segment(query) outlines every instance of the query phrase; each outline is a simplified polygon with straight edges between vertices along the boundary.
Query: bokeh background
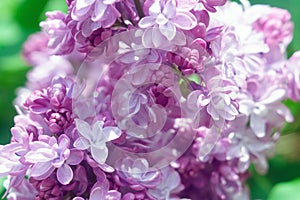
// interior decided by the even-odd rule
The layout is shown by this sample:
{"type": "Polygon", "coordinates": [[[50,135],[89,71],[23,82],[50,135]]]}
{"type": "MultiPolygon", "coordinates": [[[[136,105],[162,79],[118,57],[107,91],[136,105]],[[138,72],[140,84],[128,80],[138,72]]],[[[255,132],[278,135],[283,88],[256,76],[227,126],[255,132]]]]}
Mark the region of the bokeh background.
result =
{"type": "MultiPolygon", "coordinates": [[[[30,67],[26,65],[21,56],[22,45],[29,35],[40,30],[39,26],[39,22],[45,19],[45,12],[53,10],[61,10],[66,12],[67,8],[64,0],[0,0],[0,145],[8,143],[10,139],[10,129],[13,125],[13,118],[16,114],[13,101],[16,96],[16,89],[24,84],[26,79],[26,74],[30,67]]],[[[251,169],[251,177],[248,181],[252,200],[260,199],[263,200],[300,200],[300,103],[294,102],[288,100],[284,102],[291,110],[295,118],[294,122],[286,125],[282,131],[282,136],[276,148],[276,156],[269,160],[269,170],[267,174],[263,175],[257,174],[254,169],[251,169]]],[[[266,4],[287,9],[292,15],[292,20],[295,26],[294,35],[294,39],[288,49],[288,56],[291,56],[293,52],[300,48],[300,0],[249,0],[253,4],[266,4]]],[[[0,199],[4,191],[2,184],[4,179],[0,179],[0,199]]]]}

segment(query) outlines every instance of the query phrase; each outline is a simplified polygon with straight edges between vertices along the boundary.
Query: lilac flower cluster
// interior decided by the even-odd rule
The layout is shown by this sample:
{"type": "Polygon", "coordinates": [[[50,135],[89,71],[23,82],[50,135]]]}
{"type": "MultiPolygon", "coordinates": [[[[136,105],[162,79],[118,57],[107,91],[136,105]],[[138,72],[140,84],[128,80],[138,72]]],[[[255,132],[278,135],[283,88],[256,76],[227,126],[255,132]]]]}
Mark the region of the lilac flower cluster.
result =
{"type": "Polygon", "coordinates": [[[285,10],[264,5],[252,5],[246,0],[239,3],[221,0],[67,0],[68,14],[56,11],[46,13],[47,19],[41,23],[42,31],[30,37],[24,45],[23,57],[33,67],[28,73],[28,80],[24,88],[19,89],[15,102],[18,114],[15,118],[15,126],[11,128],[12,138],[9,144],[0,146],[0,177],[5,177],[6,197],[10,200],[58,200],[62,199],[79,200],[163,200],[167,199],[178,200],[249,200],[249,192],[245,181],[250,176],[249,168],[252,163],[259,173],[267,172],[267,158],[273,154],[273,149],[284,123],[293,121],[291,113],[281,102],[287,98],[300,101],[300,52],[296,52],[291,58],[287,59],[286,50],[292,38],[293,27],[290,14],[285,10]]]}

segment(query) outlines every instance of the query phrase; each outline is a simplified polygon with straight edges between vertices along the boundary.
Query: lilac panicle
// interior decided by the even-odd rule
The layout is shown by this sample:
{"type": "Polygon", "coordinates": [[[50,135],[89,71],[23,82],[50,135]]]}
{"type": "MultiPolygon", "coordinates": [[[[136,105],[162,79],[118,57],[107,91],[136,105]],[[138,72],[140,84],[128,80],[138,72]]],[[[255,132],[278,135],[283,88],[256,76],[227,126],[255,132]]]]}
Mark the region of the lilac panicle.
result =
{"type": "Polygon", "coordinates": [[[47,88],[41,90],[37,90],[28,98],[24,104],[24,108],[33,116],[40,116],[49,128],[50,132],[54,133],[59,134],[66,130],[72,123],[72,97],[71,97],[73,85],[73,80],[69,79],[58,78],[53,78],[52,85],[47,88]]]}
{"type": "Polygon", "coordinates": [[[67,0],[68,13],[58,11],[46,12],[46,20],[40,23],[42,31],[30,37],[23,47],[23,58],[34,67],[28,73],[26,86],[19,90],[15,103],[19,115],[15,117],[15,125],[11,129],[12,138],[9,144],[0,146],[0,177],[9,177],[5,184],[7,198],[19,200],[35,199],[110,200],[241,200],[250,199],[246,181],[250,175],[249,168],[253,163],[257,172],[266,174],[268,167],[267,159],[274,154],[274,148],[284,123],[294,121],[290,111],[281,102],[287,98],[300,101],[300,52],[288,59],[286,50],[293,36],[293,25],[288,11],[266,5],[252,5],[246,0],[239,3],[223,0],[67,0]]]}

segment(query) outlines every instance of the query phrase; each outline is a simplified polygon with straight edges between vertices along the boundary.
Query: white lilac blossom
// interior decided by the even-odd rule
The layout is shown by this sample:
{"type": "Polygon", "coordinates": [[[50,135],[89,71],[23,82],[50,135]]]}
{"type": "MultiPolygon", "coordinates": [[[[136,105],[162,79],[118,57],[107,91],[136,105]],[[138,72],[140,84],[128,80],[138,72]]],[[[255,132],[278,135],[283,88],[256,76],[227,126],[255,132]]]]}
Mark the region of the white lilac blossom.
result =
{"type": "Polygon", "coordinates": [[[183,189],[183,186],[180,181],[180,177],[178,173],[174,169],[169,167],[162,170],[162,180],[159,185],[158,184],[155,188],[151,189],[148,190],[148,194],[158,200],[171,199],[176,199],[173,195],[172,197],[172,193],[177,193],[183,189]]]}
{"type": "MultiPolygon", "coordinates": [[[[161,34],[167,38],[168,40],[172,40],[175,36],[176,32],[176,29],[189,30],[193,29],[196,25],[197,21],[195,17],[190,11],[194,7],[182,8],[181,4],[177,5],[175,0],[163,0],[161,1],[153,1],[149,7],[145,8],[149,14],[149,16],[144,16],[139,22],[139,26],[142,28],[146,28],[154,26],[158,27],[161,34]]],[[[159,34],[155,37],[160,37],[159,34]]],[[[149,3],[151,2],[146,2],[149,3]]]]}
{"type": "Polygon", "coordinates": [[[159,170],[153,171],[149,171],[149,164],[147,160],[145,159],[139,159],[139,158],[135,160],[127,158],[124,159],[120,160],[119,160],[117,165],[117,169],[119,169],[119,177],[130,184],[130,188],[137,191],[142,190],[145,188],[153,188],[157,186],[161,181],[161,173],[159,170]]]}
{"type": "Polygon", "coordinates": [[[103,129],[104,122],[102,121],[98,121],[94,123],[92,127],[86,122],[82,120],[78,119],[76,119],[76,128],[77,128],[80,135],[76,141],[75,140],[74,145],[77,149],[81,150],[85,150],[88,149],[91,153],[92,157],[100,164],[104,164],[106,160],[108,155],[108,149],[105,143],[116,139],[121,136],[121,130],[117,127],[104,127],[103,129]]]}
{"type": "Polygon", "coordinates": [[[293,121],[291,113],[281,102],[286,99],[300,101],[300,53],[296,52],[290,59],[286,55],[287,46],[292,39],[293,25],[289,11],[264,5],[252,5],[246,0],[239,3],[222,0],[67,0],[68,13],[58,11],[46,12],[47,19],[39,24],[43,30],[29,38],[23,49],[23,57],[33,68],[28,72],[26,85],[20,90],[15,101],[18,114],[14,119],[15,125],[11,129],[11,143],[0,146],[0,177],[7,177],[5,184],[7,200],[37,199],[65,200],[199,200],[250,200],[246,179],[250,176],[249,167],[252,163],[260,174],[268,170],[267,158],[274,154],[274,147],[284,123],[293,121]]]}
{"type": "Polygon", "coordinates": [[[118,0],[106,1],[97,0],[87,1],[81,0],[78,0],[74,1],[74,6],[72,10],[71,16],[73,20],[79,21],[81,22],[81,26],[83,26],[87,29],[92,29],[96,30],[97,28],[102,27],[106,28],[112,26],[118,17],[122,16],[121,15],[117,9],[115,7],[115,3],[119,1],[118,0]]]}

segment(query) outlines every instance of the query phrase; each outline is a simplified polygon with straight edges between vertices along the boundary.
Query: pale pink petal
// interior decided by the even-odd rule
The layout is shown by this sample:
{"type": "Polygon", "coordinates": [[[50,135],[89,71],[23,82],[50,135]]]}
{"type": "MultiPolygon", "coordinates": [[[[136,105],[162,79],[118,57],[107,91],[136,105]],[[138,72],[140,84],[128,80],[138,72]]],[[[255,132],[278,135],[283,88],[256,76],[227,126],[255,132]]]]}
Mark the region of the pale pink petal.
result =
{"type": "Polygon", "coordinates": [[[42,149],[40,148],[44,148],[48,149],[46,148],[50,149],[51,148],[50,145],[44,142],[40,141],[33,141],[35,142],[31,142],[30,145],[30,149],[34,151],[35,150],[42,149]]]}
{"type": "Polygon", "coordinates": [[[107,5],[111,5],[119,1],[117,0],[103,0],[103,3],[107,5]]]}
{"type": "Polygon", "coordinates": [[[75,197],[71,200],[86,200],[84,198],[80,197],[75,197]]]}
{"type": "Polygon", "coordinates": [[[140,170],[140,172],[144,172],[143,173],[147,172],[149,168],[149,164],[147,160],[143,158],[139,158],[135,160],[134,159],[133,168],[136,168],[140,170]]]}
{"type": "Polygon", "coordinates": [[[59,148],[64,149],[68,148],[70,144],[70,140],[67,136],[63,134],[63,136],[62,134],[59,138],[59,148]]]}
{"type": "Polygon", "coordinates": [[[92,21],[88,20],[87,20],[83,22],[82,27],[82,35],[85,37],[89,37],[92,33],[92,21]]]}
{"type": "Polygon", "coordinates": [[[116,170],[114,168],[104,163],[103,164],[99,164],[100,168],[105,172],[110,173],[114,172],[116,170]]]}
{"type": "Polygon", "coordinates": [[[120,200],[121,198],[121,193],[119,191],[115,190],[112,190],[108,191],[105,197],[106,199],[111,200],[120,200]]]}
{"type": "Polygon", "coordinates": [[[106,146],[102,146],[100,147],[92,145],[91,148],[91,154],[95,161],[96,161],[100,164],[106,163],[105,162],[108,156],[108,150],[106,146]]]}
{"type": "Polygon", "coordinates": [[[152,34],[152,37],[148,39],[152,40],[152,45],[153,43],[154,47],[160,47],[162,44],[163,43],[165,42],[165,39],[159,28],[156,28],[156,27],[151,30],[152,34]]]}
{"type": "Polygon", "coordinates": [[[89,140],[86,139],[82,137],[79,137],[74,143],[74,147],[80,150],[85,150],[89,148],[90,147],[90,143],[89,140]]]}
{"type": "Polygon", "coordinates": [[[102,23],[102,27],[104,28],[108,28],[112,26],[115,22],[117,18],[121,17],[121,15],[117,9],[113,6],[110,6],[106,9],[103,20],[101,21],[102,23]]]}
{"type": "Polygon", "coordinates": [[[177,2],[177,9],[182,10],[189,11],[195,7],[199,2],[199,0],[179,0],[175,1],[177,2]]]}
{"type": "Polygon", "coordinates": [[[47,162],[43,163],[38,163],[34,165],[31,169],[31,173],[30,174],[31,176],[36,178],[40,180],[49,177],[54,170],[55,169],[51,164],[50,162],[47,162]]]}
{"type": "Polygon", "coordinates": [[[19,127],[13,127],[11,128],[11,132],[13,136],[13,137],[16,141],[20,142],[22,141],[24,136],[27,136],[24,134],[27,134],[24,130],[19,127]]]}
{"type": "Polygon", "coordinates": [[[103,127],[104,123],[103,121],[98,121],[94,123],[92,131],[92,134],[97,134],[101,135],[103,131],[103,127]]]}
{"type": "Polygon", "coordinates": [[[70,183],[73,178],[73,172],[71,168],[68,164],[64,164],[64,165],[59,168],[58,167],[57,174],[57,178],[59,182],[63,185],[66,185],[70,183]]]}
{"type": "Polygon", "coordinates": [[[147,28],[153,26],[155,23],[155,18],[154,18],[150,16],[145,16],[147,17],[143,17],[139,22],[139,24],[138,24],[140,28],[147,28]]]}
{"type": "Polygon", "coordinates": [[[76,127],[81,136],[82,136],[87,139],[91,139],[92,137],[92,131],[89,124],[86,122],[80,119],[75,119],[76,127]]]}
{"type": "Polygon", "coordinates": [[[149,28],[145,30],[142,37],[142,42],[145,47],[153,47],[152,34],[152,28],[149,28]]]}
{"type": "Polygon", "coordinates": [[[84,154],[82,151],[76,149],[72,149],[70,150],[71,152],[69,158],[67,159],[67,163],[71,165],[76,165],[78,164],[83,160],[84,154]]]}
{"type": "Polygon", "coordinates": [[[155,1],[154,2],[149,8],[149,15],[154,15],[154,16],[160,13],[162,7],[161,6],[161,1],[157,1],[159,0],[155,1]]]}
{"type": "Polygon", "coordinates": [[[52,149],[42,148],[35,151],[31,151],[26,154],[25,157],[26,162],[35,163],[42,162],[46,162],[51,161],[57,157],[56,151],[55,153],[52,149]]]}
{"type": "Polygon", "coordinates": [[[106,139],[106,141],[111,141],[116,139],[120,137],[122,133],[120,129],[117,127],[105,127],[103,130],[103,134],[106,139]]]}
{"type": "Polygon", "coordinates": [[[178,3],[174,0],[168,0],[165,5],[163,10],[163,14],[169,19],[170,19],[176,15],[176,3],[178,3]]]}
{"type": "Polygon", "coordinates": [[[89,6],[96,0],[77,0],[76,3],[76,8],[79,9],[81,9],[89,6]]]}
{"type": "Polygon", "coordinates": [[[174,24],[170,23],[166,23],[165,25],[159,27],[159,29],[162,35],[163,35],[170,41],[174,39],[176,35],[176,26],[175,28],[174,24]]]}
{"type": "Polygon", "coordinates": [[[189,12],[179,12],[181,13],[177,13],[175,17],[172,20],[172,21],[175,25],[177,27],[184,30],[190,30],[196,26],[197,24],[197,20],[195,16],[189,12]]]}
{"type": "Polygon", "coordinates": [[[72,10],[71,15],[72,19],[75,20],[79,21],[81,17],[85,16],[89,11],[90,9],[90,7],[84,7],[86,8],[82,8],[80,9],[76,8],[72,10]]]}
{"type": "Polygon", "coordinates": [[[105,191],[100,187],[95,187],[92,191],[90,195],[90,196],[89,200],[97,200],[104,199],[106,191],[105,191]]]}
{"type": "Polygon", "coordinates": [[[107,8],[107,5],[103,3],[103,1],[102,0],[98,0],[98,2],[97,0],[94,6],[94,11],[92,16],[92,20],[95,21],[101,21],[101,19],[104,15],[105,12],[107,8]]]}
{"type": "Polygon", "coordinates": [[[264,119],[256,115],[251,115],[250,122],[250,126],[254,133],[259,137],[264,137],[265,135],[266,128],[264,119]]]}
{"type": "Polygon", "coordinates": [[[163,25],[167,23],[168,23],[169,20],[166,18],[166,16],[160,13],[156,18],[155,22],[157,22],[155,23],[159,25],[163,25]]]}
{"type": "Polygon", "coordinates": [[[217,112],[212,104],[209,104],[207,107],[207,111],[211,116],[214,120],[219,120],[220,118],[219,117],[219,113],[217,112]]]}
{"type": "Polygon", "coordinates": [[[279,88],[275,90],[270,93],[264,100],[259,103],[263,104],[270,104],[276,102],[282,101],[286,96],[286,90],[281,88],[279,88]]]}

